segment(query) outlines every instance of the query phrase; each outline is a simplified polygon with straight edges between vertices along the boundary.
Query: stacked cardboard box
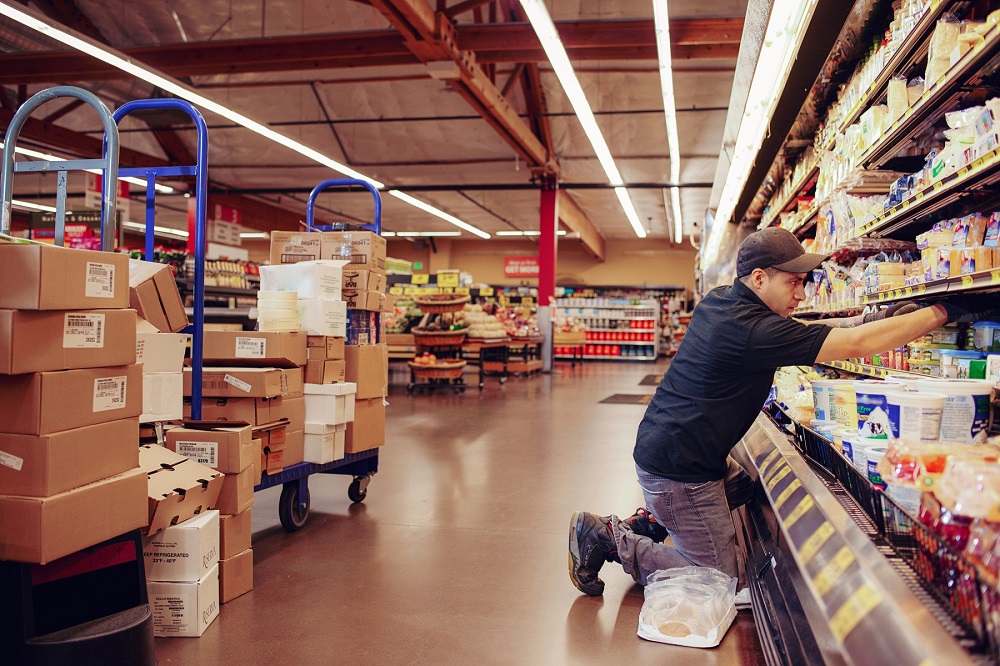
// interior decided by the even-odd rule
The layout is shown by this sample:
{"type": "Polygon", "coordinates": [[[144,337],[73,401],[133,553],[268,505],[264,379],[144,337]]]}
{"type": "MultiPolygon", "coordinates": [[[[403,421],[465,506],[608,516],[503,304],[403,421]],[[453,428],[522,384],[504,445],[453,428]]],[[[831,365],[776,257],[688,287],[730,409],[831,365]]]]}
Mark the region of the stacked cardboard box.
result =
{"type": "Polygon", "coordinates": [[[129,308],[127,256],[43,245],[0,242],[0,373],[0,398],[5,414],[0,423],[0,560],[45,563],[146,525],[146,476],[138,468],[138,418],[142,410],[142,368],[136,364],[136,313],[129,308]]]}
{"type": "MultiPolygon", "coordinates": [[[[253,438],[260,440],[260,454],[263,458],[262,470],[266,473],[277,473],[287,466],[303,461],[305,413],[303,369],[307,361],[307,334],[297,332],[238,332],[206,331],[204,341],[204,367],[202,379],[202,421],[247,423],[252,426],[253,438]]],[[[185,396],[191,396],[190,370],[185,372],[185,396]]]]}
{"type": "Polygon", "coordinates": [[[166,434],[166,448],[226,474],[216,507],[222,515],[222,536],[219,566],[220,597],[223,604],[253,589],[250,531],[251,510],[254,500],[254,489],[261,476],[261,442],[253,438],[252,425],[224,425],[206,422],[187,422],[184,427],[170,429],[166,434]]]}

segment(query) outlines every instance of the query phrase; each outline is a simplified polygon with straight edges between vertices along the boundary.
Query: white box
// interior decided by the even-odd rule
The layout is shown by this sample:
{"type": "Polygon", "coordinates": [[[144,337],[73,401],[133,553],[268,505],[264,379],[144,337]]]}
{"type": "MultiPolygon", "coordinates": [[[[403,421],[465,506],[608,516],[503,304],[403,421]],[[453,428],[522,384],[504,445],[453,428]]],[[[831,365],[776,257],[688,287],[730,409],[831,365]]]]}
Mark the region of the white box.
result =
{"type": "Polygon", "coordinates": [[[349,262],[338,260],[313,260],[289,264],[260,266],[260,291],[293,291],[298,292],[299,299],[319,299],[339,302],[342,298],[342,268],[349,262]]]}
{"type": "Polygon", "coordinates": [[[137,328],[137,363],[143,364],[143,373],[162,373],[173,372],[178,373],[182,371],[186,351],[191,335],[159,332],[147,322],[140,319],[137,328]]]}
{"type": "Polygon", "coordinates": [[[210,510],[176,525],[169,527],[153,536],[143,538],[143,550],[146,578],[150,581],[185,582],[198,582],[218,563],[220,556],[220,515],[218,510],[210,510]]]}
{"type": "MultiPolygon", "coordinates": [[[[299,299],[298,307],[299,330],[311,335],[333,337],[346,337],[347,323],[347,303],[342,301],[334,301],[318,299],[299,299]]],[[[289,266],[297,266],[297,263],[289,266]]]]}
{"type": "Polygon", "coordinates": [[[220,606],[219,587],[219,567],[217,563],[202,579],[196,582],[169,582],[151,581],[147,582],[148,600],[152,610],[154,636],[167,637],[200,637],[218,615],[220,606]]]}
{"type": "Polygon", "coordinates": [[[319,464],[323,464],[344,458],[345,454],[346,423],[335,425],[307,422],[305,426],[304,445],[304,461],[319,464]]]}
{"type": "Polygon", "coordinates": [[[306,414],[305,421],[308,423],[334,425],[353,422],[355,414],[355,403],[356,383],[345,382],[336,384],[305,384],[305,408],[306,414]]]}
{"type": "Polygon", "coordinates": [[[183,418],[183,373],[178,372],[169,372],[143,373],[143,409],[139,419],[141,423],[147,423],[160,421],[179,420],[183,418]]]}

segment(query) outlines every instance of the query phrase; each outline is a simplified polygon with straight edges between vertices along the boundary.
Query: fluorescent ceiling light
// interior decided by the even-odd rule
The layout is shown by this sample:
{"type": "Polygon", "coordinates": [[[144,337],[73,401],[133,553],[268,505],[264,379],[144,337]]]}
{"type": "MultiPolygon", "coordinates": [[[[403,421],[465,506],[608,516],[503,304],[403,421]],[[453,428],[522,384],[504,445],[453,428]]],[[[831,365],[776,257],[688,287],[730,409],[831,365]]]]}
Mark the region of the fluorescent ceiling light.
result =
{"type": "Polygon", "coordinates": [[[614,186],[627,217],[638,237],[643,238],[647,235],[624,188],[624,183],[595,118],[556,29],[543,0],[519,0],[582,126],[612,186],[614,186]]]}
{"type": "MultiPolygon", "coordinates": [[[[178,229],[157,226],[153,226],[154,233],[182,238],[188,238],[189,234],[187,231],[178,229]]],[[[122,222],[121,226],[126,228],[138,230],[145,232],[146,230],[146,225],[144,224],[132,222],[122,222]]]]}
{"type": "Polygon", "coordinates": [[[774,0],[750,88],[744,113],[740,125],[725,184],[721,194],[715,223],[725,225],[732,218],[737,204],[765,135],[780,92],[786,82],[794,56],[804,33],[803,27],[811,17],[817,0],[774,0]]]}
{"type": "MultiPolygon", "coordinates": [[[[540,236],[542,232],[535,230],[519,231],[510,230],[506,231],[497,231],[494,235],[501,236],[540,236]]],[[[568,233],[564,230],[557,230],[557,236],[564,236],[568,233]]]]}
{"type": "Polygon", "coordinates": [[[239,234],[241,239],[266,239],[270,238],[269,233],[265,232],[247,232],[239,234]]]}
{"type": "MultiPolygon", "coordinates": [[[[69,158],[62,157],[25,148],[15,147],[14,152],[25,156],[47,161],[65,161],[69,158]]],[[[121,177],[119,180],[134,184],[146,190],[147,181],[142,179],[130,177],[121,177]]],[[[155,190],[162,193],[169,194],[177,192],[174,188],[160,184],[154,183],[155,190]]],[[[96,174],[102,174],[102,171],[98,169],[88,169],[85,171],[96,174]]],[[[0,149],[2,149],[4,144],[0,140],[0,149]]]]}
{"type": "Polygon", "coordinates": [[[399,231],[394,233],[390,232],[393,236],[400,237],[452,237],[461,236],[461,232],[455,231],[399,231]]]}
{"type": "MultiPolygon", "coordinates": [[[[307,146],[202,95],[192,88],[118,54],[113,50],[85,37],[79,37],[50,23],[48,19],[32,11],[26,11],[0,2],[0,14],[70,47],[82,52],[151,84],[167,92],[240,125],[301,155],[348,177],[366,181],[379,189],[384,189],[384,184],[357,171],[307,146]]],[[[432,206],[410,196],[390,193],[420,209],[483,238],[490,238],[488,234],[432,206]]]]}
{"type": "Polygon", "coordinates": [[[659,65],[659,72],[667,133],[670,173],[670,181],[674,186],[670,187],[671,207],[674,229],[675,243],[683,242],[683,225],[680,202],[680,192],[676,185],[680,180],[680,159],[679,136],[677,127],[676,106],[672,74],[672,62],[668,5],[667,0],[653,0],[654,19],[659,65]]]}
{"type": "Polygon", "coordinates": [[[57,210],[55,207],[39,204],[17,200],[12,200],[11,202],[12,206],[32,210],[55,213],[57,210]]]}

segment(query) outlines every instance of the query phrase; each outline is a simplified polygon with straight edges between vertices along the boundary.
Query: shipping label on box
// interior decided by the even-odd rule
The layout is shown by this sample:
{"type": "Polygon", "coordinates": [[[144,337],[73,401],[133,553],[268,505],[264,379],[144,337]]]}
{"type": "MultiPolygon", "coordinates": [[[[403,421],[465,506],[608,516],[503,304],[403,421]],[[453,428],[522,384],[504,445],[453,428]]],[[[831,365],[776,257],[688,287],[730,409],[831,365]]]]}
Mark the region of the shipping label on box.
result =
{"type": "Polygon", "coordinates": [[[321,234],[316,232],[305,232],[271,231],[270,260],[271,265],[286,264],[329,258],[321,256],[322,240],[321,234]]]}
{"type": "Polygon", "coordinates": [[[254,475],[253,465],[235,474],[227,474],[223,480],[222,487],[215,507],[222,513],[228,515],[236,515],[250,508],[254,502],[254,489],[259,480],[254,475]]]}
{"type": "Polygon", "coordinates": [[[107,310],[60,312],[43,312],[8,310],[0,310],[0,374],[18,374],[60,370],[128,365],[135,363],[136,317],[132,310],[107,310]]]}
{"type": "MultiPolygon", "coordinates": [[[[202,396],[207,397],[277,397],[282,395],[284,391],[282,368],[271,368],[212,367],[202,369],[202,396]]],[[[184,376],[184,392],[186,396],[191,396],[193,370],[185,367],[184,376]]]]}
{"type": "MultiPolygon", "coordinates": [[[[252,540],[252,508],[234,515],[221,515],[220,520],[220,542],[221,546],[220,559],[229,559],[250,548],[252,540]]],[[[258,462],[252,469],[257,472],[260,451],[256,450],[258,462]]],[[[259,471],[255,476],[259,479],[259,471]]]]}
{"type": "Polygon", "coordinates": [[[153,631],[155,636],[166,637],[200,637],[218,615],[220,607],[219,566],[217,563],[208,574],[198,582],[173,582],[149,581],[147,585],[149,603],[153,617],[153,631]]]}
{"type": "Polygon", "coordinates": [[[166,431],[165,442],[166,448],[203,465],[229,475],[238,473],[251,467],[257,453],[254,449],[250,424],[227,426],[220,426],[216,423],[187,421],[184,428],[174,428],[166,431]]]}
{"type": "Polygon", "coordinates": [[[146,497],[146,475],[138,468],[122,474],[45,498],[0,495],[0,560],[6,560],[44,564],[144,526],[147,520],[146,497]]]}
{"type": "Polygon", "coordinates": [[[20,375],[0,376],[0,401],[5,411],[2,428],[5,432],[38,435],[139,416],[142,409],[142,365],[130,365],[107,368],[81,369],[20,375]]]}
{"type": "Polygon", "coordinates": [[[214,508],[221,490],[223,474],[157,445],[145,445],[140,447],[139,457],[140,467],[148,475],[148,500],[149,524],[147,533],[151,535],[209,509],[214,508]]]}
{"type": "Polygon", "coordinates": [[[59,247],[45,244],[0,242],[0,282],[4,287],[0,292],[0,307],[25,310],[60,310],[123,309],[128,307],[128,255],[59,247]]]}
{"type": "Polygon", "coordinates": [[[139,428],[137,419],[131,418],[38,436],[0,433],[0,495],[16,495],[32,497],[48,497],[135,469],[138,465],[138,448],[139,428]]]}
{"type": "Polygon", "coordinates": [[[152,581],[197,582],[210,572],[220,560],[220,513],[215,510],[210,510],[176,525],[171,526],[151,537],[143,537],[143,551],[146,579],[152,581]]]}
{"type": "MultiPolygon", "coordinates": [[[[385,273],[386,253],[386,240],[379,235],[368,231],[347,231],[343,232],[321,232],[323,259],[340,259],[344,258],[343,250],[345,243],[349,245],[350,263],[344,270],[364,269],[385,273]]],[[[273,240],[272,242],[272,256],[273,254],[273,240]]]]}
{"type": "Polygon", "coordinates": [[[253,554],[250,548],[236,555],[220,562],[220,595],[222,603],[227,603],[252,590],[253,586],[253,554]]]}

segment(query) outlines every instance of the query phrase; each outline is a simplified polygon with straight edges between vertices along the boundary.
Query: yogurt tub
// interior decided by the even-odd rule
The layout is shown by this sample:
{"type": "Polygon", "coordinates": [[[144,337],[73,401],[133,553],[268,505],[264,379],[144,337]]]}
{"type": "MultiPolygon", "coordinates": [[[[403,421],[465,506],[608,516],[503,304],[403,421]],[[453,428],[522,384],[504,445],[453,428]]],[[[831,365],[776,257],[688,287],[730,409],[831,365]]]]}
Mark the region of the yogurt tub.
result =
{"type": "Polygon", "coordinates": [[[878,439],[888,439],[890,429],[888,417],[888,404],[886,398],[886,392],[892,390],[899,390],[903,388],[900,383],[880,380],[855,380],[854,384],[857,405],[858,429],[863,437],[878,439]]]}
{"type": "Polygon", "coordinates": [[[838,425],[836,421],[823,420],[817,419],[812,419],[810,422],[811,429],[818,434],[830,440],[834,440],[834,431],[838,425]]]}
{"type": "Polygon", "coordinates": [[[854,458],[855,443],[858,438],[857,430],[852,429],[839,429],[835,434],[840,440],[842,455],[853,464],[854,458]]]}
{"type": "Polygon", "coordinates": [[[910,374],[897,374],[889,373],[885,379],[887,381],[900,384],[906,391],[917,391],[917,383],[920,379],[910,374]]]}
{"type": "Polygon", "coordinates": [[[887,486],[877,469],[877,465],[884,457],[887,451],[888,446],[883,445],[879,446],[873,446],[866,449],[866,466],[868,479],[876,487],[880,489],[885,490],[887,486]]]}
{"type": "Polygon", "coordinates": [[[940,440],[947,443],[970,444],[979,444],[985,442],[990,425],[993,386],[989,381],[979,380],[959,380],[927,379],[918,381],[918,387],[921,392],[942,394],[946,396],[941,418],[940,440]]]}
{"type": "Polygon", "coordinates": [[[852,460],[856,469],[866,478],[868,478],[867,457],[867,449],[881,446],[886,448],[886,440],[867,439],[859,436],[852,441],[853,450],[852,451],[852,460]]]}
{"type": "Polygon", "coordinates": [[[848,429],[857,430],[858,426],[856,395],[854,384],[854,380],[828,380],[833,383],[834,397],[834,417],[842,429],[848,429]]]}
{"type": "Polygon", "coordinates": [[[835,419],[834,414],[834,384],[832,380],[813,380],[811,384],[813,395],[815,419],[825,421],[832,421],[835,419]]]}
{"type": "Polygon", "coordinates": [[[972,328],[974,333],[974,346],[976,350],[988,352],[991,351],[1000,351],[1000,323],[991,321],[983,321],[972,324],[972,328]]]}
{"type": "Polygon", "coordinates": [[[890,391],[886,393],[889,421],[892,437],[913,442],[933,442],[938,440],[940,435],[942,413],[947,396],[940,393],[897,391],[890,391]]]}

